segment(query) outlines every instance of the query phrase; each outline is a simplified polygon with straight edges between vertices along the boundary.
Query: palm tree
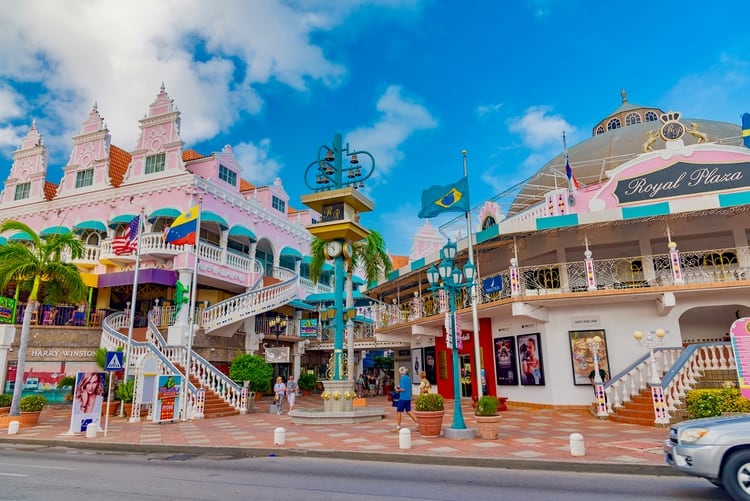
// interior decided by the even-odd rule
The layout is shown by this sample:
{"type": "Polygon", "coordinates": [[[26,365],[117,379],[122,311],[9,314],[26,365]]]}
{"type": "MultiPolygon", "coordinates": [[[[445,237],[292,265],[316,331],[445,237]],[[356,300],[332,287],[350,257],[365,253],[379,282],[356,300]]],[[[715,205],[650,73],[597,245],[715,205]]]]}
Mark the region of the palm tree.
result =
{"type": "MultiPolygon", "coordinates": [[[[346,271],[348,280],[351,282],[352,275],[355,269],[360,268],[365,272],[365,278],[368,283],[375,281],[382,276],[386,276],[392,271],[392,264],[387,252],[385,242],[381,234],[375,230],[370,230],[368,236],[364,239],[353,244],[352,249],[352,258],[348,263],[346,271]]],[[[326,260],[325,247],[327,242],[314,236],[310,246],[311,261],[309,265],[310,278],[315,284],[319,280],[323,265],[326,260]]]]}
{"type": "Polygon", "coordinates": [[[30,244],[12,240],[0,248],[0,288],[5,288],[10,282],[15,282],[20,289],[29,293],[22,324],[16,376],[10,412],[11,417],[20,415],[20,400],[23,387],[24,369],[32,315],[38,306],[39,293],[43,291],[45,302],[54,303],[68,301],[78,303],[86,298],[87,289],[76,266],[62,261],[63,254],[67,252],[72,260],[83,256],[83,243],[73,234],[51,234],[44,240],[26,224],[16,221],[7,221],[0,225],[0,232],[15,231],[25,232],[30,240],[30,244]]]}

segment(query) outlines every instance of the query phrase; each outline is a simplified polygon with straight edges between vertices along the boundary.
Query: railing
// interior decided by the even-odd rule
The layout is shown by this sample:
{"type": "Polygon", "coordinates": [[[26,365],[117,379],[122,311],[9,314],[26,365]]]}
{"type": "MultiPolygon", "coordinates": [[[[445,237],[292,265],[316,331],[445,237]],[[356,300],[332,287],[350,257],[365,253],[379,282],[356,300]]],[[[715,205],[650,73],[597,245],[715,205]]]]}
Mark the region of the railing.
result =
{"type": "MultiPolygon", "coordinates": [[[[32,325],[57,326],[99,327],[106,316],[116,311],[111,309],[97,309],[89,311],[82,309],[78,306],[62,304],[58,305],[44,304],[40,304],[35,312],[33,312],[31,321],[32,325]]],[[[19,325],[22,323],[24,314],[27,307],[27,303],[19,303],[16,307],[15,323],[19,325]]],[[[145,327],[145,316],[141,316],[137,318],[136,326],[145,327]]]]}
{"type": "MultiPolygon", "coordinates": [[[[586,260],[518,267],[519,287],[519,297],[566,293],[595,293],[603,291],[638,289],[663,286],[677,288],[696,284],[723,283],[750,280],[750,247],[738,247],[698,251],[680,252],[682,283],[673,280],[671,259],[668,253],[651,255],[593,260],[594,285],[589,286],[586,260]]],[[[418,297],[410,297],[400,303],[379,305],[376,320],[377,329],[439,314],[449,311],[447,299],[439,290],[437,295],[427,290],[418,297]]],[[[475,288],[478,305],[511,298],[510,270],[506,269],[495,274],[484,276],[475,288]],[[483,284],[494,283],[492,290],[484,291],[483,284]]],[[[469,290],[464,289],[456,297],[456,310],[470,306],[469,290]]]]}

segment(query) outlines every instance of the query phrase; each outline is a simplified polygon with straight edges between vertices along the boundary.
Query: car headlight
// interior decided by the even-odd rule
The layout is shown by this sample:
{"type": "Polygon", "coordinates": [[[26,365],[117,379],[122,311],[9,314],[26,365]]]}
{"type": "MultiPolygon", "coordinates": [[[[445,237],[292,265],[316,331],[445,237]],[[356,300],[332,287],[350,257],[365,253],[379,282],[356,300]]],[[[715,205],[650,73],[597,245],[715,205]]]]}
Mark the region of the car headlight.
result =
{"type": "Polygon", "coordinates": [[[706,428],[690,428],[681,432],[678,438],[679,442],[687,443],[691,443],[695,442],[706,435],[710,431],[706,428]]]}

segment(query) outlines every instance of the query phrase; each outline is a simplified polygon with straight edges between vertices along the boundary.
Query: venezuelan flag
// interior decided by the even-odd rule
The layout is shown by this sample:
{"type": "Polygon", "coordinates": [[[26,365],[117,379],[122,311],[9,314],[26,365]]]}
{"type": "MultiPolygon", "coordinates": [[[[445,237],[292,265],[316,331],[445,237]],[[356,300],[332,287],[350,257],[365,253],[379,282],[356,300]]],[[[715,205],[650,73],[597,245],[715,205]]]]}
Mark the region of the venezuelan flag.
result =
{"type": "Polygon", "coordinates": [[[176,245],[194,245],[196,240],[198,217],[198,206],[194,206],[174,220],[167,233],[165,239],[166,243],[176,245]]]}

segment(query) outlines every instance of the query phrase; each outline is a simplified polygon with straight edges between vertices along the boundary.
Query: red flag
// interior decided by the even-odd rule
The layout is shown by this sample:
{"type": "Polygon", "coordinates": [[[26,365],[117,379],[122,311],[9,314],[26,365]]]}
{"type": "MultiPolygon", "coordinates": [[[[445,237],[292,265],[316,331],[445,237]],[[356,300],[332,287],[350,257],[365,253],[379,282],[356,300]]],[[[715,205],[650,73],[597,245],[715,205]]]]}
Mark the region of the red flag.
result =
{"type": "Polygon", "coordinates": [[[568,159],[566,154],[566,165],[565,167],[566,171],[566,175],[568,179],[569,183],[569,187],[572,189],[579,189],[580,187],[579,183],[573,174],[572,169],[569,163],[568,159]]]}
{"type": "Polygon", "coordinates": [[[123,235],[114,238],[112,244],[113,252],[117,255],[131,254],[137,250],[138,238],[140,222],[139,216],[135,216],[128,224],[123,234],[123,235]]]}

